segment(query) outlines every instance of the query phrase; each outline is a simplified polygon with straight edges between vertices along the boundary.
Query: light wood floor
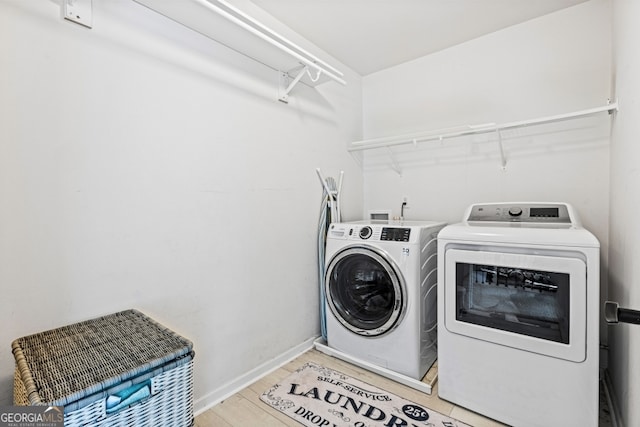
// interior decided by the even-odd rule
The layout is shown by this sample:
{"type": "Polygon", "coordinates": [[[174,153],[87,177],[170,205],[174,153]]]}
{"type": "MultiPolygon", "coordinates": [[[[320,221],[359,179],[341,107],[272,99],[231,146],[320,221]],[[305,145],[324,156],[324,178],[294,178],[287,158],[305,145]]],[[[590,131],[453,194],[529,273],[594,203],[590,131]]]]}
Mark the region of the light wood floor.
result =
{"type": "Polygon", "coordinates": [[[312,349],[219,404],[196,417],[195,422],[195,427],[225,426],[242,427],[301,426],[297,422],[267,405],[258,399],[262,393],[300,367],[306,362],[313,362],[354,377],[397,395],[413,401],[424,406],[476,427],[494,427],[504,425],[442,400],[437,397],[437,382],[431,396],[343,361],[312,349]]]}

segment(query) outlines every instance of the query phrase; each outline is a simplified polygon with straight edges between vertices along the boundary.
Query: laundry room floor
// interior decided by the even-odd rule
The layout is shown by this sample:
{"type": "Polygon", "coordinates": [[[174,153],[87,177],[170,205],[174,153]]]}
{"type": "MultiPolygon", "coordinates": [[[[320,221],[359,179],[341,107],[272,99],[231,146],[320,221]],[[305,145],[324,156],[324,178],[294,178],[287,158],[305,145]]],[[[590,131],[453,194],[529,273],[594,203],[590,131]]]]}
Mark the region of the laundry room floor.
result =
{"type": "MultiPolygon", "coordinates": [[[[195,427],[259,426],[264,427],[291,426],[301,426],[298,422],[275,410],[260,401],[260,395],[274,385],[307,362],[312,362],[333,369],[337,370],[439,412],[475,427],[490,427],[505,426],[503,424],[440,399],[437,394],[437,381],[431,396],[341,360],[312,349],[306,352],[277,370],[259,380],[210,409],[197,416],[195,420],[195,427]]],[[[601,398],[601,406],[600,427],[611,427],[606,400],[601,398]]]]}

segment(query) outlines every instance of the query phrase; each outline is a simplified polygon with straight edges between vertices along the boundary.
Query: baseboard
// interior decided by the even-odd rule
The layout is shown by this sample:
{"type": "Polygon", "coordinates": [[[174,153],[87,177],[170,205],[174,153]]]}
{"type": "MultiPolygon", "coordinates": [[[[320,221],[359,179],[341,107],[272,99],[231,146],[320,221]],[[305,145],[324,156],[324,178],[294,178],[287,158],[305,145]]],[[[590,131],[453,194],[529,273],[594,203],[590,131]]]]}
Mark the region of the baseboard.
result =
{"type": "Polygon", "coordinates": [[[289,362],[310,349],[314,347],[314,341],[319,337],[313,337],[255,368],[239,377],[212,391],[194,401],[194,415],[196,416],[223,401],[229,397],[289,362]]]}
{"type": "Polygon", "coordinates": [[[604,370],[603,381],[605,394],[609,408],[611,420],[612,427],[624,427],[622,422],[618,404],[614,394],[612,385],[610,377],[608,370],[604,370]]]}

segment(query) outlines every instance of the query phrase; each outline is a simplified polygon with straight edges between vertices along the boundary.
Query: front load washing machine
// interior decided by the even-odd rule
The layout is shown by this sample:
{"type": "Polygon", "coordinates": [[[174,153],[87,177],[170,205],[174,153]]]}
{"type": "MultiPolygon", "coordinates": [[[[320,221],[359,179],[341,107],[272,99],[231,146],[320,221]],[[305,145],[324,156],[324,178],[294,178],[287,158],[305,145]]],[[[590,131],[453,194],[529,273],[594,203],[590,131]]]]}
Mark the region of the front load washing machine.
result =
{"type": "Polygon", "coordinates": [[[519,427],[568,426],[594,427],[598,425],[599,352],[599,241],[583,228],[573,208],[566,203],[491,203],[472,205],[466,212],[462,223],[446,226],[439,235],[438,306],[438,373],[439,397],[503,422],[519,427]]]}
{"type": "Polygon", "coordinates": [[[375,221],[371,222],[331,223],[328,232],[326,246],[325,290],[327,346],[352,357],[415,379],[421,379],[437,357],[437,234],[446,224],[438,222],[405,221],[401,222],[375,221]]]}

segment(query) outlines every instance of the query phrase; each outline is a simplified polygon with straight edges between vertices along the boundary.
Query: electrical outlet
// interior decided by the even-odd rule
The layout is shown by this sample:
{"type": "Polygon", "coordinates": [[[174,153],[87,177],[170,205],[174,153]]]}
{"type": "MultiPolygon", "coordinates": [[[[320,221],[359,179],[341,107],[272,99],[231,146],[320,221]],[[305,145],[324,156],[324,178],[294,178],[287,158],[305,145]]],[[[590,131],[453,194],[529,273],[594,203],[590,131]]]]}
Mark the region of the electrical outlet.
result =
{"type": "Polygon", "coordinates": [[[92,28],[92,0],[63,0],[63,14],[65,19],[82,25],[88,28],[92,28]]]}

